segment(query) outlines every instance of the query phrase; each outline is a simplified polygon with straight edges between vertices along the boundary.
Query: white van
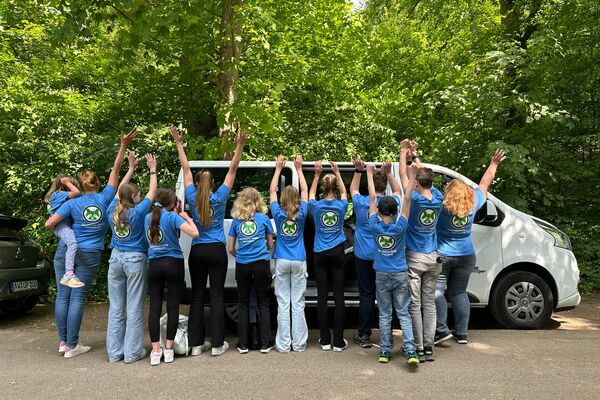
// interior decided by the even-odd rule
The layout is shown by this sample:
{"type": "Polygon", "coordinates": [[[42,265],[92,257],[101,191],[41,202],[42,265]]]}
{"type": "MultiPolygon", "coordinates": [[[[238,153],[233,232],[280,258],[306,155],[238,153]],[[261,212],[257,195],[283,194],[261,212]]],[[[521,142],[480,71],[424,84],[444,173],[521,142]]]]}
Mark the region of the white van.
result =
{"type": "MultiPolygon", "coordinates": [[[[467,288],[472,307],[488,307],[496,320],[504,326],[510,328],[533,329],[543,327],[551,317],[552,312],[572,308],[580,303],[580,295],[578,291],[579,271],[568,236],[551,224],[510,207],[489,193],[487,203],[478,211],[473,229],[473,240],[477,255],[477,261],[467,288]]],[[[241,161],[225,215],[225,235],[231,223],[230,211],[237,192],[248,186],[255,187],[263,196],[268,205],[268,191],[275,167],[275,162],[241,161]]],[[[350,205],[345,223],[346,242],[345,247],[346,280],[345,295],[347,306],[357,306],[359,298],[353,252],[354,216],[350,205]]],[[[309,275],[306,294],[306,306],[316,306],[317,292],[312,260],[314,233],[314,225],[310,216],[305,227],[305,242],[309,275]]],[[[237,288],[235,280],[235,260],[230,254],[224,293],[227,317],[237,320],[237,288]]],[[[202,169],[208,169],[212,172],[216,188],[222,183],[229,166],[229,161],[189,161],[193,174],[202,169]]],[[[433,164],[424,164],[436,173],[435,185],[440,188],[449,180],[457,178],[474,187],[475,183],[454,171],[433,164]]],[[[299,187],[297,175],[292,162],[287,162],[281,174],[279,191],[289,184],[299,187]]],[[[192,239],[185,235],[181,235],[180,243],[185,255],[188,298],[191,286],[187,261],[192,239]]],[[[350,162],[340,162],[338,166],[348,190],[355,169],[350,162]]],[[[184,194],[183,175],[180,170],[175,192],[188,211],[184,194]]],[[[304,172],[309,186],[312,181],[314,162],[304,164],[304,172]]],[[[365,175],[361,182],[360,193],[367,193],[365,175]]],[[[393,163],[394,176],[399,174],[398,163],[393,163]]],[[[325,163],[325,173],[330,167],[325,163]]],[[[334,301],[330,295],[330,305],[334,301]]]]}

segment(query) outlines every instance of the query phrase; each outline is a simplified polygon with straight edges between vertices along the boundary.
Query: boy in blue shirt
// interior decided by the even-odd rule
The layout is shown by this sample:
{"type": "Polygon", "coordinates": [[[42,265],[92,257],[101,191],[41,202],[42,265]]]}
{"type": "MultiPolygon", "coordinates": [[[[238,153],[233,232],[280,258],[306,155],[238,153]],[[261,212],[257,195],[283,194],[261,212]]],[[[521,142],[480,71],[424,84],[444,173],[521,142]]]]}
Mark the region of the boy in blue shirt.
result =
{"type": "Polygon", "coordinates": [[[404,235],[407,228],[413,183],[418,167],[414,164],[410,169],[410,175],[411,179],[407,187],[400,217],[397,217],[398,207],[397,201],[391,196],[382,197],[377,205],[377,196],[373,180],[374,165],[368,165],[367,170],[367,177],[370,201],[369,220],[375,242],[374,267],[376,274],[376,295],[379,312],[380,349],[379,362],[386,363],[390,360],[393,339],[391,326],[393,310],[395,306],[403,334],[403,350],[409,366],[415,366],[419,364],[414,341],[412,324],[408,309],[411,299],[409,287],[408,268],[405,257],[404,235]]]}

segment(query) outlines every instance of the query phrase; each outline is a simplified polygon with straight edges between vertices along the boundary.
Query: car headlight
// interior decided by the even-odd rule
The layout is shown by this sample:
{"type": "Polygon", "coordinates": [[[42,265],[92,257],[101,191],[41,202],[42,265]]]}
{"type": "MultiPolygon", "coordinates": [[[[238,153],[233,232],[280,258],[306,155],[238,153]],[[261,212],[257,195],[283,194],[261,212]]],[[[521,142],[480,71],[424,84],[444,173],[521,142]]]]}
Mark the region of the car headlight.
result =
{"type": "Polygon", "coordinates": [[[535,220],[534,222],[543,229],[551,235],[554,239],[554,245],[568,250],[572,251],[572,247],[571,242],[568,236],[563,232],[557,228],[552,225],[540,220],[535,220]]]}

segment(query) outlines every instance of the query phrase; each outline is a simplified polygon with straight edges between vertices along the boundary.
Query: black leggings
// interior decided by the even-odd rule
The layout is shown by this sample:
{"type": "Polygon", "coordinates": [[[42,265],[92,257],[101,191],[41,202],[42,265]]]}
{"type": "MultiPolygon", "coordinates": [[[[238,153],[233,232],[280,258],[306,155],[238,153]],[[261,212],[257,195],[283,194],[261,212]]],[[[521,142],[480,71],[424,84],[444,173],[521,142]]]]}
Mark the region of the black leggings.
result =
{"type": "Polygon", "coordinates": [[[210,297],[210,319],[212,347],[223,347],[224,335],[224,304],[223,293],[227,270],[228,260],[224,243],[219,242],[214,243],[198,244],[192,246],[189,258],[189,268],[192,285],[192,299],[189,314],[188,330],[189,334],[190,346],[202,345],[205,340],[205,332],[204,301],[208,277],[210,279],[209,293],[210,297]]]}
{"type": "Polygon", "coordinates": [[[179,304],[182,292],[185,286],[184,275],[184,260],[179,258],[166,257],[149,260],[148,281],[149,292],[150,298],[149,319],[149,330],[151,342],[158,342],[160,339],[160,320],[162,309],[163,296],[165,285],[167,289],[167,340],[174,340],[178,326],[179,316],[179,304]]]}
{"type": "Polygon", "coordinates": [[[345,275],[344,254],[343,243],[331,249],[318,253],[314,252],[314,268],[317,282],[318,300],[318,317],[320,329],[320,340],[322,345],[331,344],[331,334],[329,329],[328,310],[329,272],[330,272],[331,282],[335,304],[333,339],[333,345],[336,347],[344,347],[343,335],[345,311],[344,292],[345,275]]]}
{"type": "Polygon", "coordinates": [[[271,339],[270,311],[269,307],[271,282],[270,262],[265,260],[260,260],[246,264],[236,263],[236,272],[235,277],[237,282],[239,299],[238,318],[238,328],[239,344],[243,347],[248,347],[249,315],[249,297],[252,286],[254,286],[256,291],[257,300],[260,312],[260,330],[261,344],[263,347],[270,345],[271,339]]]}

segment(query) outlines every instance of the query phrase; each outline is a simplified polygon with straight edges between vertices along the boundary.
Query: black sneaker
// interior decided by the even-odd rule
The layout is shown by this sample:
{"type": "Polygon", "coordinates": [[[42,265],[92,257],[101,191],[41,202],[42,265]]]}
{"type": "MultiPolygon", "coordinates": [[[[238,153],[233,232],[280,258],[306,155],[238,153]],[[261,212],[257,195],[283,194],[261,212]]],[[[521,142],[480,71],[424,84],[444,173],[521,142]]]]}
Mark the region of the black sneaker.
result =
{"type": "Polygon", "coordinates": [[[274,347],[274,344],[272,340],[271,342],[265,343],[261,346],[261,348],[260,352],[266,354],[270,352],[274,347]]]}
{"type": "Polygon", "coordinates": [[[353,341],[362,348],[370,348],[372,347],[372,343],[370,341],[370,337],[365,335],[359,335],[356,331],[353,335],[353,341]]]}
{"type": "Polygon", "coordinates": [[[245,354],[249,351],[247,346],[246,345],[242,345],[238,343],[237,348],[240,354],[245,354]]]}
{"type": "Polygon", "coordinates": [[[425,358],[425,350],[418,350],[416,351],[419,362],[420,363],[424,363],[426,359],[425,358]]]}
{"type": "Polygon", "coordinates": [[[424,360],[429,362],[434,361],[433,350],[433,348],[429,346],[425,346],[424,351],[424,360]]]}
{"type": "Polygon", "coordinates": [[[453,332],[452,335],[456,341],[460,344],[468,344],[467,335],[458,334],[455,332],[453,332]]]}
{"type": "Polygon", "coordinates": [[[434,344],[436,345],[438,344],[446,341],[453,338],[453,335],[449,333],[440,333],[436,332],[434,338],[434,344]]]}

